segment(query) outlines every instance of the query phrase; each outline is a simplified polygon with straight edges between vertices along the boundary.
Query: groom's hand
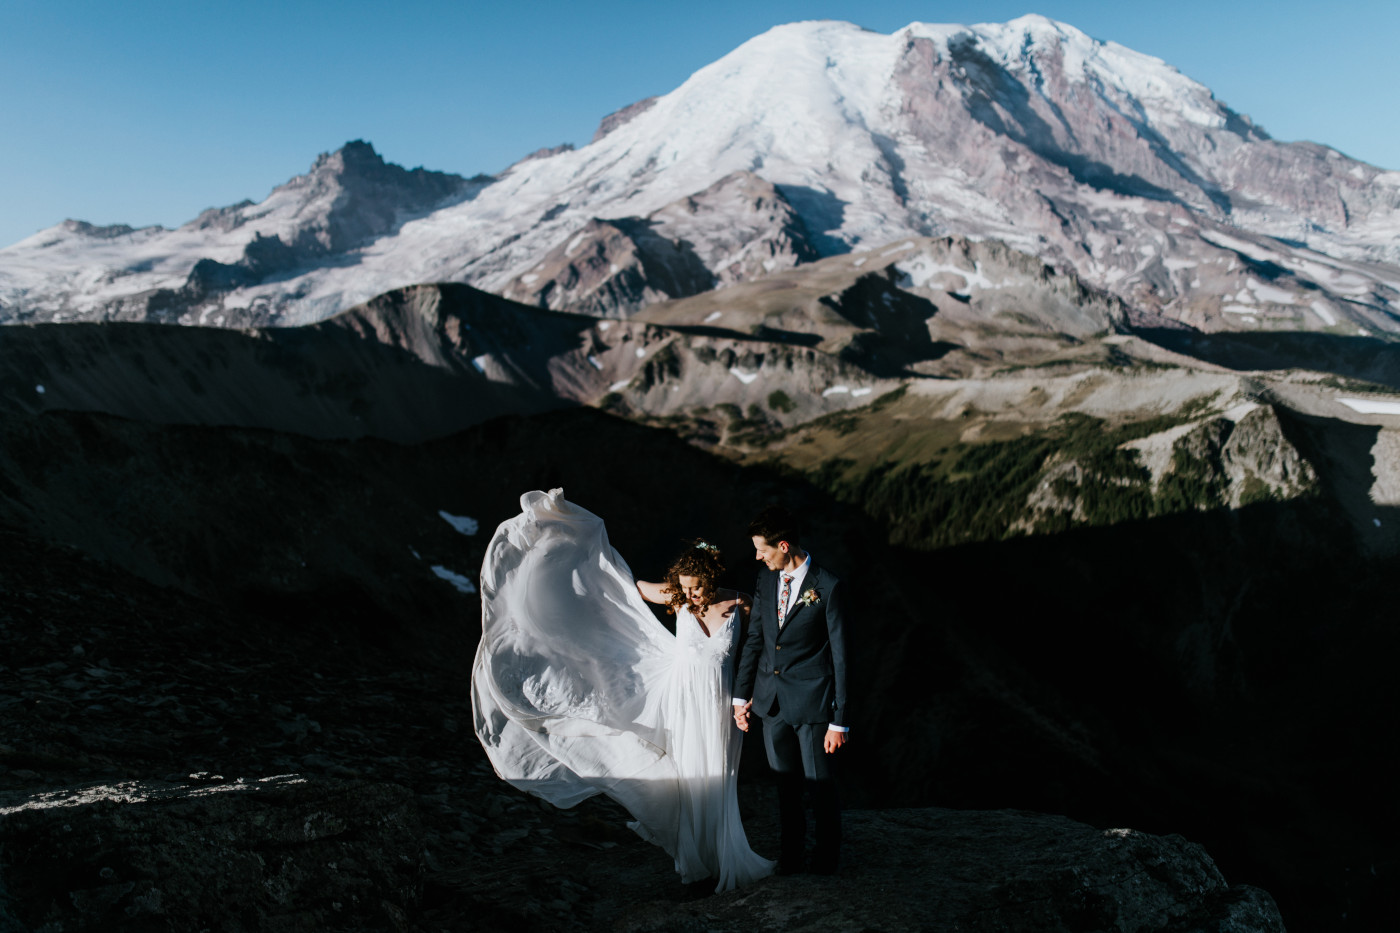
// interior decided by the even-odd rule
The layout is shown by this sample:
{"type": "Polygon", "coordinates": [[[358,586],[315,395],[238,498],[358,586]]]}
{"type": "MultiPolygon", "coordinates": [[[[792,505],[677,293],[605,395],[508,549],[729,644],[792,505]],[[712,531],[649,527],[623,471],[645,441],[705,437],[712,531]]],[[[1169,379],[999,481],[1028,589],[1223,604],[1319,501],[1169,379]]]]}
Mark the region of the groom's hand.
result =
{"type": "Polygon", "coordinates": [[[741,705],[736,702],[733,706],[734,717],[736,724],[741,731],[747,732],[749,729],[749,717],[752,701],[741,705]]]}
{"type": "Polygon", "coordinates": [[[824,751],[829,754],[834,752],[845,744],[847,737],[847,733],[834,730],[828,728],[824,738],[824,751]]]}

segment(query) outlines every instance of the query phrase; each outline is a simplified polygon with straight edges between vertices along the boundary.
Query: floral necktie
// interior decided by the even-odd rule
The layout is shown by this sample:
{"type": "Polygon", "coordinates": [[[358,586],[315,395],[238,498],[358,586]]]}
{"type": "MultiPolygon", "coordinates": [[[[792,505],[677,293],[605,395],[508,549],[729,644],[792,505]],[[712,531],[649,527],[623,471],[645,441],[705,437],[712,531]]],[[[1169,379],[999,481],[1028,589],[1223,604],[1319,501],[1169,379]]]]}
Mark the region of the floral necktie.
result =
{"type": "Polygon", "coordinates": [[[783,584],[780,597],[777,617],[780,630],[786,622],[787,609],[791,593],[791,587],[793,576],[790,574],[782,573],[783,584]]]}

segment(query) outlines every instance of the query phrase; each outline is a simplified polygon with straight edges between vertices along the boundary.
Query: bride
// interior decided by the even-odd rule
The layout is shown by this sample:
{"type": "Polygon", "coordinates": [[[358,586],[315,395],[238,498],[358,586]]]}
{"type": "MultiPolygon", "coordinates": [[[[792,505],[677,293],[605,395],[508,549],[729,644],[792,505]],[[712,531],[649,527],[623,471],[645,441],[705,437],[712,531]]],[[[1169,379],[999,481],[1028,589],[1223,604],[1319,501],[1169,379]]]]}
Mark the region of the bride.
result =
{"type": "Polygon", "coordinates": [[[635,819],[628,826],[671,856],[684,883],[716,878],[718,893],[772,874],[775,864],[751,851],[738,813],[736,781],[742,738],[731,713],[734,660],[746,598],[715,586],[722,567],[718,549],[701,542],[685,551],[669,569],[666,584],[635,581],[626,563],[609,544],[602,520],[553,491],[523,494],[521,514],[501,524],[488,547],[481,574],[483,632],[471,677],[476,732],[499,777],[564,809],[601,792],[624,806],[635,819]],[[666,605],[677,618],[674,635],[658,622],[642,600],[666,605]]]}

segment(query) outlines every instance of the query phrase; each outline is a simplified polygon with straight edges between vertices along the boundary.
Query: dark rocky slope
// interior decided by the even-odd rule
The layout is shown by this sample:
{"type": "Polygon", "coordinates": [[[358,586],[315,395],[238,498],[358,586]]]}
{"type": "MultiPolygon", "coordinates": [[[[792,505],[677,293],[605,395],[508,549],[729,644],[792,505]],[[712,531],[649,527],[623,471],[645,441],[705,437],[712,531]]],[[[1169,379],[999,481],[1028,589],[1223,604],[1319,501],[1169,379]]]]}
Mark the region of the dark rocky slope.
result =
{"type": "MultiPolygon", "coordinates": [[[[1333,532],[1325,503],[1281,503],[925,552],[888,546],[891,530],[803,480],[725,462],[658,432],[586,409],[495,421],[426,445],[314,440],[266,432],[152,425],[86,414],[7,415],[0,427],[0,571],[6,730],[0,761],[5,806],[34,793],[123,780],[188,785],[190,773],[253,781],[279,773],[409,787],[424,828],[422,901],[381,897],[351,924],[384,930],[387,900],[423,929],[452,928],[468,916],[489,930],[567,916],[582,926],[659,923],[649,903],[687,897],[655,851],[615,831],[621,816],[602,804],[563,815],[543,810],[494,781],[470,733],[466,678],[476,634],[478,604],[431,568],[473,577],[491,527],[514,512],[520,490],[558,486],[608,520],[611,539],[641,575],[656,574],[683,537],[701,534],[726,546],[736,585],[750,581],[741,517],[777,497],[811,517],[813,545],[861,594],[863,636],[856,661],[859,741],[845,763],[851,807],[1024,808],[1203,842],[1229,880],[1273,891],[1297,929],[1364,929],[1386,917],[1397,874],[1385,848],[1398,820],[1384,789],[1394,783],[1393,730],[1381,713],[1396,701],[1382,668],[1395,647],[1386,611],[1394,586],[1357,553],[1318,554],[1301,543],[1333,532]],[[463,537],[438,512],[478,519],[478,534],[463,537]]],[[[962,879],[1028,877],[1027,887],[992,893],[998,911],[1048,902],[1064,929],[1103,929],[1136,916],[1146,902],[1113,895],[1089,903],[1010,847],[984,849],[962,879]]],[[[1063,823],[931,813],[902,817],[904,838],[936,850],[1000,824],[1012,838],[1093,838],[1063,823]]],[[[666,914],[668,923],[795,908],[791,894],[816,888],[774,885],[666,914]]],[[[877,860],[890,815],[854,815],[852,840],[865,840],[842,887],[856,900],[887,873],[877,860]]],[[[1254,896],[1210,881],[1154,929],[1211,929],[1203,918],[1254,896]]],[[[765,772],[749,748],[745,806],[759,848],[773,846],[765,772]]],[[[35,925],[37,906],[14,845],[1,856],[15,914],[35,925]]],[[[1215,876],[1176,842],[1141,842],[1181,856],[1160,884],[1215,876]]],[[[952,913],[988,901],[960,900],[943,862],[918,868],[952,913]]],[[[889,900],[866,922],[890,929],[938,928],[934,915],[899,915],[889,900]]],[[[1093,845],[1105,883],[1137,869],[1093,845]]],[[[372,874],[374,839],[355,836],[355,862],[372,874]]],[[[71,891],[103,887],[96,864],[72,876],[71,891]]]]}

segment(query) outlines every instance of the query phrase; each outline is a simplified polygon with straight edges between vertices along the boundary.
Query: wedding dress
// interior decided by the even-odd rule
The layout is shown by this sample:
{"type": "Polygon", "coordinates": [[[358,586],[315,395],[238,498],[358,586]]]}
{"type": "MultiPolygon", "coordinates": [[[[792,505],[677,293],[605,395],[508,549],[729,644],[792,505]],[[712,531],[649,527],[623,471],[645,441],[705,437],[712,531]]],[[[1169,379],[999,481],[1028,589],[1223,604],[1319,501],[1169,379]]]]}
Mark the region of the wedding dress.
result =
{"type": "Polygon", "coordinates": [[[471,676],[475,729],[499,777],[564,809],[602,792],[630,811],[634,831],[669,853],[684,883],[716,877],[718,892],[771,875],[775,864],[751,851],[738,813],[736,780],[742,737],[731,715],[733,663],[739,636],[736,612],[707,637],[693,614],[678,610],[675,636],[660,624],[640,596],[627,563],[610,547],[602,519],[565,499],[559,489],[522,495],[522,513],[500,525],[489,545],[481,573],[483,632],[471,676]]]}

